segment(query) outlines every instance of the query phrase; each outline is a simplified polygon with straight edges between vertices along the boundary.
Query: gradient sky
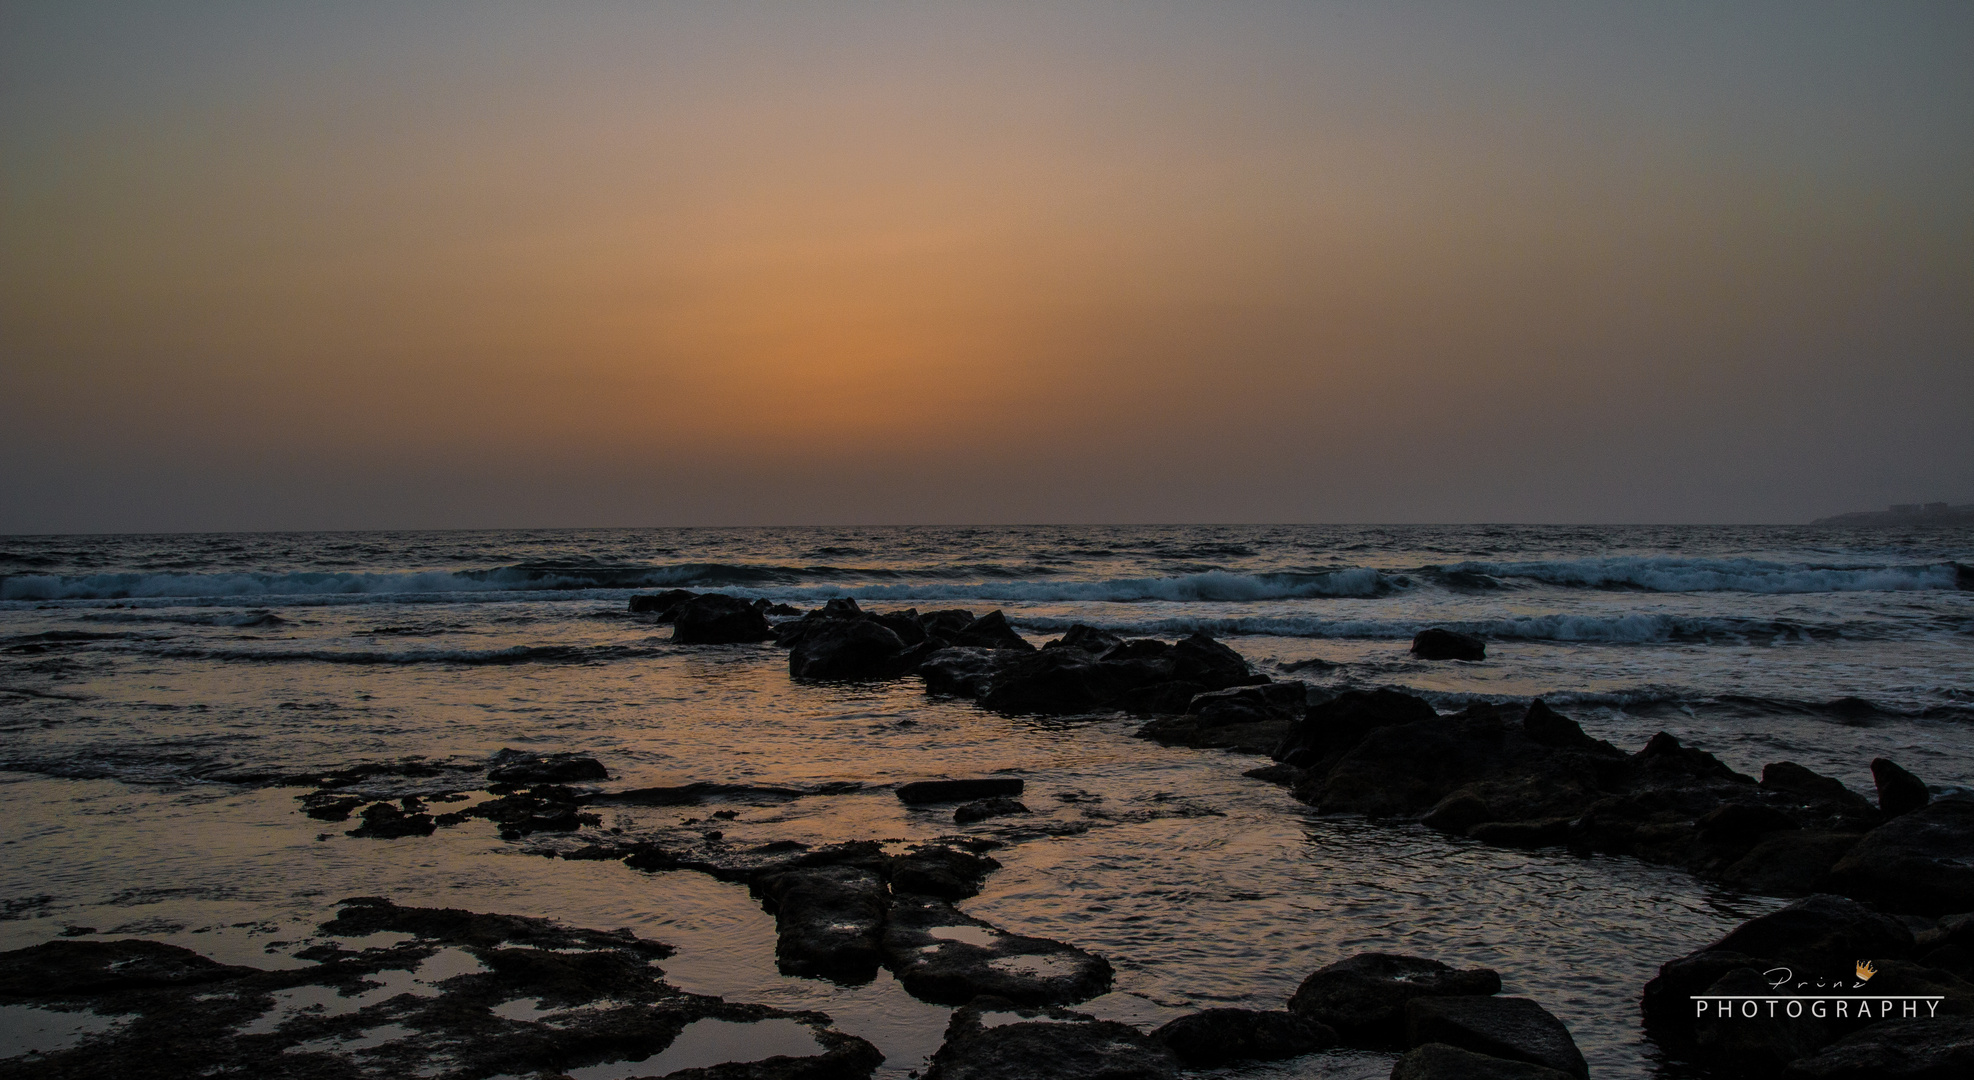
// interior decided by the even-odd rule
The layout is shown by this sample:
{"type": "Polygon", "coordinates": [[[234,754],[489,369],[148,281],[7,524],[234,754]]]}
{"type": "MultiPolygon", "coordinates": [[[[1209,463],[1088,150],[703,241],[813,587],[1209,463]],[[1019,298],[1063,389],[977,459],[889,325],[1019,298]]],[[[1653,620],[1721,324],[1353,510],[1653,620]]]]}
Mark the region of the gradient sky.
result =
{"type": "Polygon", "coordinates": [[[1494,3],[116,4],[0,2],[0,532],[703,524],[1015,522],[1793,521],[1898,501],[1974,501],[1974,4],[1494,3]]]}

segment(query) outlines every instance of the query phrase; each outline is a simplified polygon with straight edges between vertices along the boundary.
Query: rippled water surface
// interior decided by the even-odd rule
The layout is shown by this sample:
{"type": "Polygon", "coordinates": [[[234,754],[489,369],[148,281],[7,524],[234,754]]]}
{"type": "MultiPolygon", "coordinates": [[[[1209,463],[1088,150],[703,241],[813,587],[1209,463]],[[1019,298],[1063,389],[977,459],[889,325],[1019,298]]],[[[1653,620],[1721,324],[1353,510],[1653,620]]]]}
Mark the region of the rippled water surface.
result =
{"type": "MultiPolygon", "coordinates": [[[[1488,848],[1410,827],[1320,816],[1244,773],[1261,761],[1138,741],[1129,717],[1011,718],[925,695],[917,679],[858,686],[796,685],[773,646],[677,647],[665,628],[625,612],[632,589],[715,588],[808,606],[844,594],[873,607],[1002,609],[1036,641],[1079,621],[1166,637],[1208,628],[1269,673],[1327,690],[1390,684],[1441,704],[1547,695],[1599,736],[1631,749],[1664,728],[1746,770],[1794,759],[1869,792],[1868,759],[1889,755],[1936,785],[1974,785],[1974,593],[1957,587],[1974,551],[1968,530],[1231,528],[653,531],[0,538],[0,796],[9,826],[0,847],[0,948],[49,940],[69,927],[173,941],[231,962],[286,966],[340,897],[366,895],[633,929],[681,948],[663,967],[680,987],[779,1006],[822,1009],[887,1052],[884,1075],[903,1077],[937,1047],[949,1010],[912,1001],[889,978],[849,988],[774,973],[772,920],[738,887],[694,874],[541,858],[475,820],[422,839],[364,840],[296,812],[296,788],[266,787],[269,778],[412,755],[468,764],[504,746],[595,753],[620,787],[704,782],[872,784],[998,771],[1024,776],[1035,819],[1085,831],[1016,842],[966,911],[1005,929],[1069,941],[1110,958],[1118,984],[1089,1010],[1147,1027],[1202,1005],[1278,1006],[1308,971],[1355,951],[1390,949],[1500,969],[1508,992],[1536,997],[1569,1024],[1599,1075],[1642,1075],[1658,1068],[1637,1024],[1637,992],[1656,966],[1780,901],[1719,892],[1680,872],[1622,859],[1488,848]],[[1429,665],[1406,655],[1410,634],[1434,624],[1487,633],[1488,661],[1429,665]]],[[[882,787],[773,804],[734,803],[734,820],[701,820],[714,806],[606,811],[605,826],[639,832],[719,827],[730,844],[1006,834],[1008,820],[956,828],[949,810],[906,808],[882,787]]],[[[1389,1056],[1336,1053],[1247,1070],[1259,1075],[1384,1076],[1389,1056]]]]}

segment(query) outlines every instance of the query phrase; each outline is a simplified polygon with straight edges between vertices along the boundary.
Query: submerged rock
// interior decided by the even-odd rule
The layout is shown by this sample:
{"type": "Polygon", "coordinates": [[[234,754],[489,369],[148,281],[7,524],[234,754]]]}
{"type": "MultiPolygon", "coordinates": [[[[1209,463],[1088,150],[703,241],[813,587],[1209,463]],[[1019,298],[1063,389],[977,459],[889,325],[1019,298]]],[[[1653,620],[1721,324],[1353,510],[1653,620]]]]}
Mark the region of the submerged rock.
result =
{"type": "Polygon", "coordinates": [[[964,804],[954,811],[954,820],[956,824],[968,824],[996,817],[1029,814],[1030,810],[1025,804],[1010,798],[1001,797],[979,800],[964,804]]]}
{"type": "Polygon", "coordinates": [[[980,995],[993,995],[1023,1005],[1070,1004],[1101,994],[1109,988],[1113,971],[1106,960],[1061,942],[1009,933],[962,913],[943,900],[934,897],[902,895],[894,898],[883,933],[884,963],[915,998],[940,1004],[961,1005],[980,995]]]}
{"type": "Polygon", "coordinates": [[[1460,970],[1434,960],[1398,954],[1364,953],[1333,963],[1307,976],[1288,1003],[1289,1010],[1304,1018],[1329,1026],[1349,1045],[1378,1047],[1402,1045],[1405,1035],[1405,1006],[1416,998],[1456,995],[1493,995],[1502,987],[1498,973],[1484,968],[1460,970]]]}
{"type": "Polygon", "coordinates": [[[1333,1046],[1338,1042],[1336,1033],[1326,1026],[1284,1010],[1264,1011],[1233,1008],[1213,1008],[1180,1017],[1151,1032],[1151,1038],[1170,1048],[1182,1064],[1189,1068],[1213,1068],[1243,1060],[1274,1060],[1292,1057],[1333,1046]]]}
{"type": "Polygon", "coordinates": [[[1413,655],[1426,660],[1452,660],[1479,661],[1485,659],[1485,642],[1476,636],[1440,628],[1429,628],[1418,633],[1413,640],[1410,651],[1413,655]]]}
{"type": "Polygon", "coordinates": [[[1522,997],[1457,996],[1453,997],[1421,997],[1408,1002],[1405,1008],[1407,1041],[1415,1046],[1431,1043],[1442,1043],[1482,1054],[1544,1066],[1586,1080],[1589,1067],[1564,1024],[1536,1002],[1522,997]]]}
{"type": "Polygon", "coordinates": [[[680,644],[722,644],[760,642],[774,637],[761,608],[746,600],[725,594],[710,593],[697,596],[679,605],[675,610],[673,641],[680,644]]]}
{"type": "Polygon", "coordinates": [[[956,1012],[923,1080],[1177,1080],[1180,1065],[1170,1050],[1127,1025],[1058,1010],[1042,1012],[1016,1009],[1012,1003],[989,998],[978,1001],[956,1012]],[[990,1026],[982,1021],[989,1016],[998,1022],[990,1026]]]}

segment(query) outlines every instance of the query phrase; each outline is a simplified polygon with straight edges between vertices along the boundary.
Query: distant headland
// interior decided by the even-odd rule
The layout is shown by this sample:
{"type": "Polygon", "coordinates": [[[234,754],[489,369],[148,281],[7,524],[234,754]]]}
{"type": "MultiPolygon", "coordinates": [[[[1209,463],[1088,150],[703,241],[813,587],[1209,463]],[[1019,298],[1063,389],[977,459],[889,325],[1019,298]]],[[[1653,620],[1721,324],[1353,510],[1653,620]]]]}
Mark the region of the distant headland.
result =
{"type": "Polygon", "coordinates": [[[1847,513],[1815,520],[1811,524],[1821,526],[1893,526],[1974,524],[1974,504],[1952,506],[1944,502],[1931,502],[1922,504],[1895,504],[1882,511],[1864,511],[1847,513]]]}

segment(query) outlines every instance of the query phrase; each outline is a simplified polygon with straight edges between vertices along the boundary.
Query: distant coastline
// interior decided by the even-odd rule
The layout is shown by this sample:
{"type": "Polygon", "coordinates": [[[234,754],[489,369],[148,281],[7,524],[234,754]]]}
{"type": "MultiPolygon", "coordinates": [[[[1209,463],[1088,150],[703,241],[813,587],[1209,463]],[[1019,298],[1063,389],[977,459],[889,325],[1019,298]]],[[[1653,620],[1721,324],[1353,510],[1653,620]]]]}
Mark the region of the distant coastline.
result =
{"type": "Polygon", "coordinates": [[[1974,504],[1952,506],[1944,502],[1932,502],[1923,504],[1895,504],[1882,511],[1864,511],[1847,513],[1818,519],[1811,523],[1818,526],[1893,526],[1974,524],[1974,504]]]}

